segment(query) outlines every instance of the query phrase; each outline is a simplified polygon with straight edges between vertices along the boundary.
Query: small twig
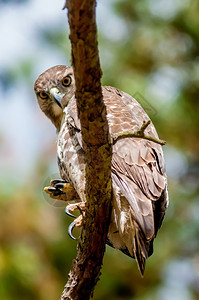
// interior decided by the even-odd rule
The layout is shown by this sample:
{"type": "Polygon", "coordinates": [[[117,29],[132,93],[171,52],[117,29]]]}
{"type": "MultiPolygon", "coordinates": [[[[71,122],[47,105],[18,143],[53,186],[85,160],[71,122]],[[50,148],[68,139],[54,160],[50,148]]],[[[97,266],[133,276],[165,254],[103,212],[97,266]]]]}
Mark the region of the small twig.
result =
{"type": "Polygon", "coordinates": [[[150,120],[146,122],[144,121],[140,129],[134,132],[125,132],[117,134],[112,135],[111,138],[111,144],[113,144],[113,146],[116,142],[117,141],[124,138],[131,138],[129,137],[141,138],[152,141],[153,142],[161,145],[165,145],[166,143],[166,141],[154,138],[155,137],[147,136],[144,132],[146,128],[147,128],[151,121],[150,120]]]}

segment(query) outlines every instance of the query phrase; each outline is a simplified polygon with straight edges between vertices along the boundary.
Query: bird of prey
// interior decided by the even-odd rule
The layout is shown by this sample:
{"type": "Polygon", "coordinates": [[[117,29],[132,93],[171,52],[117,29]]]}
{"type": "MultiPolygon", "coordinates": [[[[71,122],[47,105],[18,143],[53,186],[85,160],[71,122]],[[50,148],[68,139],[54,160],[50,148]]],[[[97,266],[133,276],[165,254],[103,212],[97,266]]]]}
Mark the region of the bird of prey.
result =
{"type": "MultiPolygon", "coordinates": [[[[153,241],[162,223],[168,203],[167,182],[163,153],[155,128],[145,111],[133,97],[113,87],[105,86],[101,88],[105,106],[110,136],[121,135],[130,132],[138,132],[145,123],[144,134],[150,138],[136,137],[130,135],[116,139],[112,146],[112,160],[111,171],[113,194],[111,205],[111,216],[107,238],[107,244],[136,259],[138,267],[143,276],[146,260],[153,252],[153,241]]],[[[40,108],[56,127],[58,133],[57,142],[57,151],[58,163],[62,180],[53,180],[50,187],[44,190],[53,197],[69,201],[75,200],[75,203],[68,205],[66,210],[68,214],[77,209],[84,210],[86,205],[85,192],[85,172],[84,151],[82,143],[81,126],[78,116],[77,105],[75,95],[75,83],[73,69],[59,64],[47,70],[39,76],[35,83],[34,88],[40,108]]],[[[72,226],[81,226],[82,220],[81,214],[72,226]]]]}

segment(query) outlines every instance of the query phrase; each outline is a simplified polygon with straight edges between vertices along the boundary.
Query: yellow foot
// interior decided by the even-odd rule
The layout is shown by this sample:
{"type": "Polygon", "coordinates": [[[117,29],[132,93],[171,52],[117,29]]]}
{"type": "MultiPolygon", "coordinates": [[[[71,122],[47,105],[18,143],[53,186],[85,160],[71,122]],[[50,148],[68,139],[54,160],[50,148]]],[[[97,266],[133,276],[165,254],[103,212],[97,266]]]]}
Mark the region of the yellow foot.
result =
{"type": "Polygon", "coordinates": [[[44,191],[53,199],[65,201],[71,201],[75,200],[79,198],[76,192],[71,184],[62,179],[54,179],[50,181],[50,186],[44,188],[44,191]]]}

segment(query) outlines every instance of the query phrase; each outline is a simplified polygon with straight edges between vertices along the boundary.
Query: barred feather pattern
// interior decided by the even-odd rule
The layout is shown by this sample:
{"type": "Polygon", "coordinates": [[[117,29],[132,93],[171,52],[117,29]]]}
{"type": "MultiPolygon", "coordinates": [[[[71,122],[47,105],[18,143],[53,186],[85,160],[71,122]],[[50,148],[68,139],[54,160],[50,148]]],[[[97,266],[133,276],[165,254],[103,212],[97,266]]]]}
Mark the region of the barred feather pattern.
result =
{"type": "MultiPolygon", "coordinates": [[[[119,140],[113,145],[112,166],[112,181],[113,189],[112,212],[108,235],[108,244],[132,257],[136,259],[140,271],[143,276],[145,266],[145,262],[148,257],[153,251],[153,241],[161,224],[163,218],[168,204],[167,185],[163,154],[161,146],[150,141],[140,138],[125,138],[119,140]]],[[[75,97],[73,98],[65,109],[65,118],[58,139],[58,156],[61,174],[63,178],[69,178],[77,191],[81,200],[85,201],[84,189],[85,185],[85,176],[84,153],[82,143],[80,122],[78,117],[75,97]]],[[[150,119],[138,102],[133,98],[127,94],[112,87],[103,87],[103,97],[106,108],[110,134],[117,134],[125,132],[132,132],[138,130],[142,125],[144,120],[146,122],[150,119]]],[[[157,133],[151,121],[146,130],[146,134],[158,139],[157,133]]]]}

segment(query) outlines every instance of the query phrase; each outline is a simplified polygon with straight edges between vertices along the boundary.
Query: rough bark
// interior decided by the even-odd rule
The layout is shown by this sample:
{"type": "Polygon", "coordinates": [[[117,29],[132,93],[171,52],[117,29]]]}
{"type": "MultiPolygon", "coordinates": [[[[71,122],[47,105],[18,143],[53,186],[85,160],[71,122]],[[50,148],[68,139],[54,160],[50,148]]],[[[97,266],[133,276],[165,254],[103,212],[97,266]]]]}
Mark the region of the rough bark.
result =
{"type": "Polygon", "coordinates": [[[70,37],[72,49],[72,63],[74,70],[76,85],[76,94],[78,110],[81,124],[83,140],[83,146],[85,150],[86,172],[86,194],[87,204],[86,213],[84,219],[81,239],[78,245],[77,256],[73,262],[71,270],[64,290],[61,299],[82,299],[84,300],[89,299],[99,278],[104,252],[110,212],[111,190],[111,147],[108,142],[108,128],[105,111],[105,106],[102,99],[101,84],[101,72],[98,53],[97,40],[97,33],[95,17],[95,10],[96,2],[93,0],[68,0],[65,5],[68,10],[68,17],[70,28],[70,37]]]}

